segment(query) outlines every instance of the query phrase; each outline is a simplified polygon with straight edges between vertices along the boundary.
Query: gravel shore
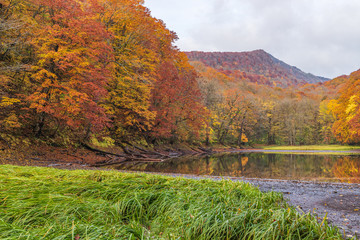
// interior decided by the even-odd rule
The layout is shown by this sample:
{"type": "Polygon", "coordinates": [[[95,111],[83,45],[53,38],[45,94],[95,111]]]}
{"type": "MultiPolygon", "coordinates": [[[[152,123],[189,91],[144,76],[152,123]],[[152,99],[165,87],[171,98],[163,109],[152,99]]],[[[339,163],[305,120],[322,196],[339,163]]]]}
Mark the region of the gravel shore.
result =
{"type": "Polygon", "coordinates": [[[161,175],[165,175],[177,177],[183,177],[197,179],[209,178],[215,180],[228,179],[234,181],[241,181],[249,183],[257,187],[262,191],[273,191],[282,193],[289,204],[297,208],[299,212],[316,214],[321,222],[325,216],[329,223],[338,227],[344,234],[345,238],[360,237],[360,184],[334,183],[330,183],[303,181],[280,180],[264,179],[252,179],[229,177],[195,176],[197,175],[165,174],[160,173],[161,175]]]}
{"type": "Polygon", "coordinates": [[[352,237],[356,235],[360,238],[360,184],[354,184],[322,183],[293,181],[253,180],[244,180],[256,186],[263,191],[271,191],[282,192],[289,203],[305,213],[310,212],[315,212],[321,220],[326,216],[330,223],[337,226],[344,231],[346,237],[352,237]]]}

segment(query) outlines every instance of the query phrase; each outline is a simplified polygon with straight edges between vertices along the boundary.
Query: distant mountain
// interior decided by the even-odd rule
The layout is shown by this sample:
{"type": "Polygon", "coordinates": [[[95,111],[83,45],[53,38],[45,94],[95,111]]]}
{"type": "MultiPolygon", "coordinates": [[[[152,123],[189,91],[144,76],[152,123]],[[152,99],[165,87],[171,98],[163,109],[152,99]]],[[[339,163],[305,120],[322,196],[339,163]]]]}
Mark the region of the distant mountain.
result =
{"type": "Polygon", "coordinates": [[[199,61],[210,67],[214,68],[223,73],[229,76],[235,77],[235,78],[272,86],[279,86],[283,87],[297,85],[301,85],[309,83],[315,83],[324,82],[330,79],[317,76],[309,73],[305,73],[296,67],[287,64],[277,59],[263,50],[257,50],[249,52],[201,52],[199,51],[185,52],[187,55],[190,61],[199,61]]]}

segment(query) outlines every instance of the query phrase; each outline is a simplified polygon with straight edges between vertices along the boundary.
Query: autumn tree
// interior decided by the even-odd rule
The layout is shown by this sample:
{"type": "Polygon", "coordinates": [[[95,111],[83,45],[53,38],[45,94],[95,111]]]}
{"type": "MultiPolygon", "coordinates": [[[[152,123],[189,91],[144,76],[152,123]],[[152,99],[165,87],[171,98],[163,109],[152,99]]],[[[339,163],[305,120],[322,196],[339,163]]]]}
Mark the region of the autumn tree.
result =
{"type": "Polygon", "coordinates": [[[336,117],[330,109],[334,109],[335,100],[324,100],[320,103],[319,110],[319,120],[318,120],[321,127],[321,128],[320,132],[322,141],[327,144],[336,142],[335,139],[334,135],[332,131],[332,127],[336,119],[336,117]]]}
{"type": "Polygon", "coordinates": [[[108,86],[109,93],[106,99],[106,108],[111,117],[113,124],[110,130],[112,136],[118,140],[127,141],[131,138],[138,138],[146,135],[151,130],[155,120],[156,112],[150,108],[150,99],[154,85],[158,78],[158,70],[160,67],[160,62],[167,49],[172,49],[172,43],[176,36],[173,32],[169,31],[165,26],[162,21],[152,17],[148,9],[142,6],[142,1],[134,0],[103,0],[104,11],[100,16],[102,21],[112,36],[111,44],[114,54],[114,58],[111,63],[111,79],[108,86]]]}
{"type": "Polygon", "coordinates": [[[5,141],[8,145],[15,141],[16,137],[22,134],[21,130],[22,126],[21,117],[24,112],[22,108],[25,103],[23,97],[26,92],[26,81],[28,73],[33,62],[33,52],[30,44],[30,40],[33,35],[32,21],[28,14],[29,4],[25,1],[5,1],[0,1],[0,140],[5,141]]]}
{"type": "Polygon", "coordinates": [[[242,92],[230,89],[224,92],[225,95],[223,100],[218,106],[218,111],[215,112],[213,124],[213,128],[216,133],[217,139],[219,143],[223,144],[227,141],[234,144],[240,146],[244,143],[248,141],[247,135],[251,132],[257,122],[256,118],[255,99],[252,98],[251,94],[245,94],[242,92]]]}
{"type": "Polygon", "coordinates": [[[180,140],[193,140],[199,137],[199,133],[204,123],[204,117],[206,112],[201,102],[201,96],[196,79],[197,74],[191,65],[188,63],[186,55],[174,49],[171,55],[173,57],[162,63],[159,69],[159,78],[156,83],[152,93],[152,109],[156,111],[157,115],[154,127],[152,131],[152,135],[158,137],[164,137],[170,139],[172,142],[180,140]]]}
{"type": "Polygon", "coordinates": [[[107,68],[108,60],[112,58],[112,53],[107,41],[110,36],[106,30],[104,25],[97,20],[98,12],[101,7],[94,1],[57,0],[51,1],[33,0],[38,8],[33,16],[37,24],[37,34],[32,42],[36,52],[36,63],[32,68],[32,74],[29,79],[33,91],[27,98],[29,105],[29,114],[35,136],[53,136],[68,129],[77,134],[80,139],[89,137],[92,132],[98,132],[108,124],[108,119],[103,108],[100,103],[106,94],[106,85],[109,75],[107,68]]]}
{"type": "Polygon", "coordinates": [[[266,144],[271,145],[276,143],[275,139],[276,137],[277,131],[277,127],[275,123],[276,115],[275,111],[274,111],[276,103],[271,99],[267,100],[267,99],[263,101],[262,100],[262,105],[261,110],[262,120],[264,131],[266,135],[266,144]]]}
{"type": "Polygon", "coordinates": [[[213,133],[213,125],[216,118],[217,111],[219,110],[218,108],[223,100],[224,89],[226,82],[230,80],[227,76],[217,71],[212,68],[206,66],[200,62],[190,62],[195,68],[198,73],[197,82],[198,83],[202,98],[202,103],[206,109],[208,113],[205,117],[206,117],[205,126],[205,144],[208,145],[216,139],[213,133]]]}
{"type": "Polygon", "coordinates": [[[334,101],[329,107],[336,118],[332,129],[338,140],[344,143],[352,144],[360,142],[360,78],[360,70],[353,72],[350,76],[346,77],[346,84],[340,91],[341,94],[339,98],[334,101]]]}
{"type": "Polygon", "coordinates": [[[26,49],[29,45],[27,43],[30,32],[29,30],[25,30],[25,28],[30,28],[30,25],[26,18],[19,16],[25,9],[24,3],[21,1],[3,1],[0,6],[0,73],[2,76],[9,75],[9,72],[14,72],[23,70],[27,68],[27,65],[26,65],[28,54],[26,54],[26,49]]]}

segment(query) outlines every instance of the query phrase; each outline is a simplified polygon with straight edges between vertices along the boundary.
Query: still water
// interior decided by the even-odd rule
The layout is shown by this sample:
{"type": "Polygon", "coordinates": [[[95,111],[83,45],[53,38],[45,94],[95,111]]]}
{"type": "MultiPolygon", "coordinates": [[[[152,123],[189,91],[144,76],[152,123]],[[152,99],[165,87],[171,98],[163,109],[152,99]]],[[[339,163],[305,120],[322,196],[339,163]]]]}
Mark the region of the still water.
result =
{"type": "Polygon", "coordinates": [[[129,163],[115,166],[116,169],[149,172],[172,173],[202,175],[223,176],[253,178],[296,180],[309,180],[320,181],[360,183],[360,155],[317,155],[287,154],[263,153],[240,153],[235,154],[222,154],[171,159],[160,163],[129,163]]]}

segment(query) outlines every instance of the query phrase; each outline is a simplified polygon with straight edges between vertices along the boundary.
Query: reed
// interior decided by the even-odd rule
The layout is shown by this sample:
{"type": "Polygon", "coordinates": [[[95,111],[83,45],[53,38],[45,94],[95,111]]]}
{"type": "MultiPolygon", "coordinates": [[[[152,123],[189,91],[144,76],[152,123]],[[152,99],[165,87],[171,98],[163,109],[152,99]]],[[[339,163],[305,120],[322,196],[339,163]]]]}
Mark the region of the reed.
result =
{"type": "Polygon", "coordinates": [[[338,229],[329,225],[326,221],[317,221],[316,217],[309,214],[301,214],[284,202],[281,194],[275,192],[263,193],[249,184],[225,180],[219,181],[176,178],[147,174],[135,174],[112,171],[88,171],[80,170],[72,171],[47,168],[25,167],[5,165],[0,167],[0,239],[157,239],[342,239],[338,229]]]}

